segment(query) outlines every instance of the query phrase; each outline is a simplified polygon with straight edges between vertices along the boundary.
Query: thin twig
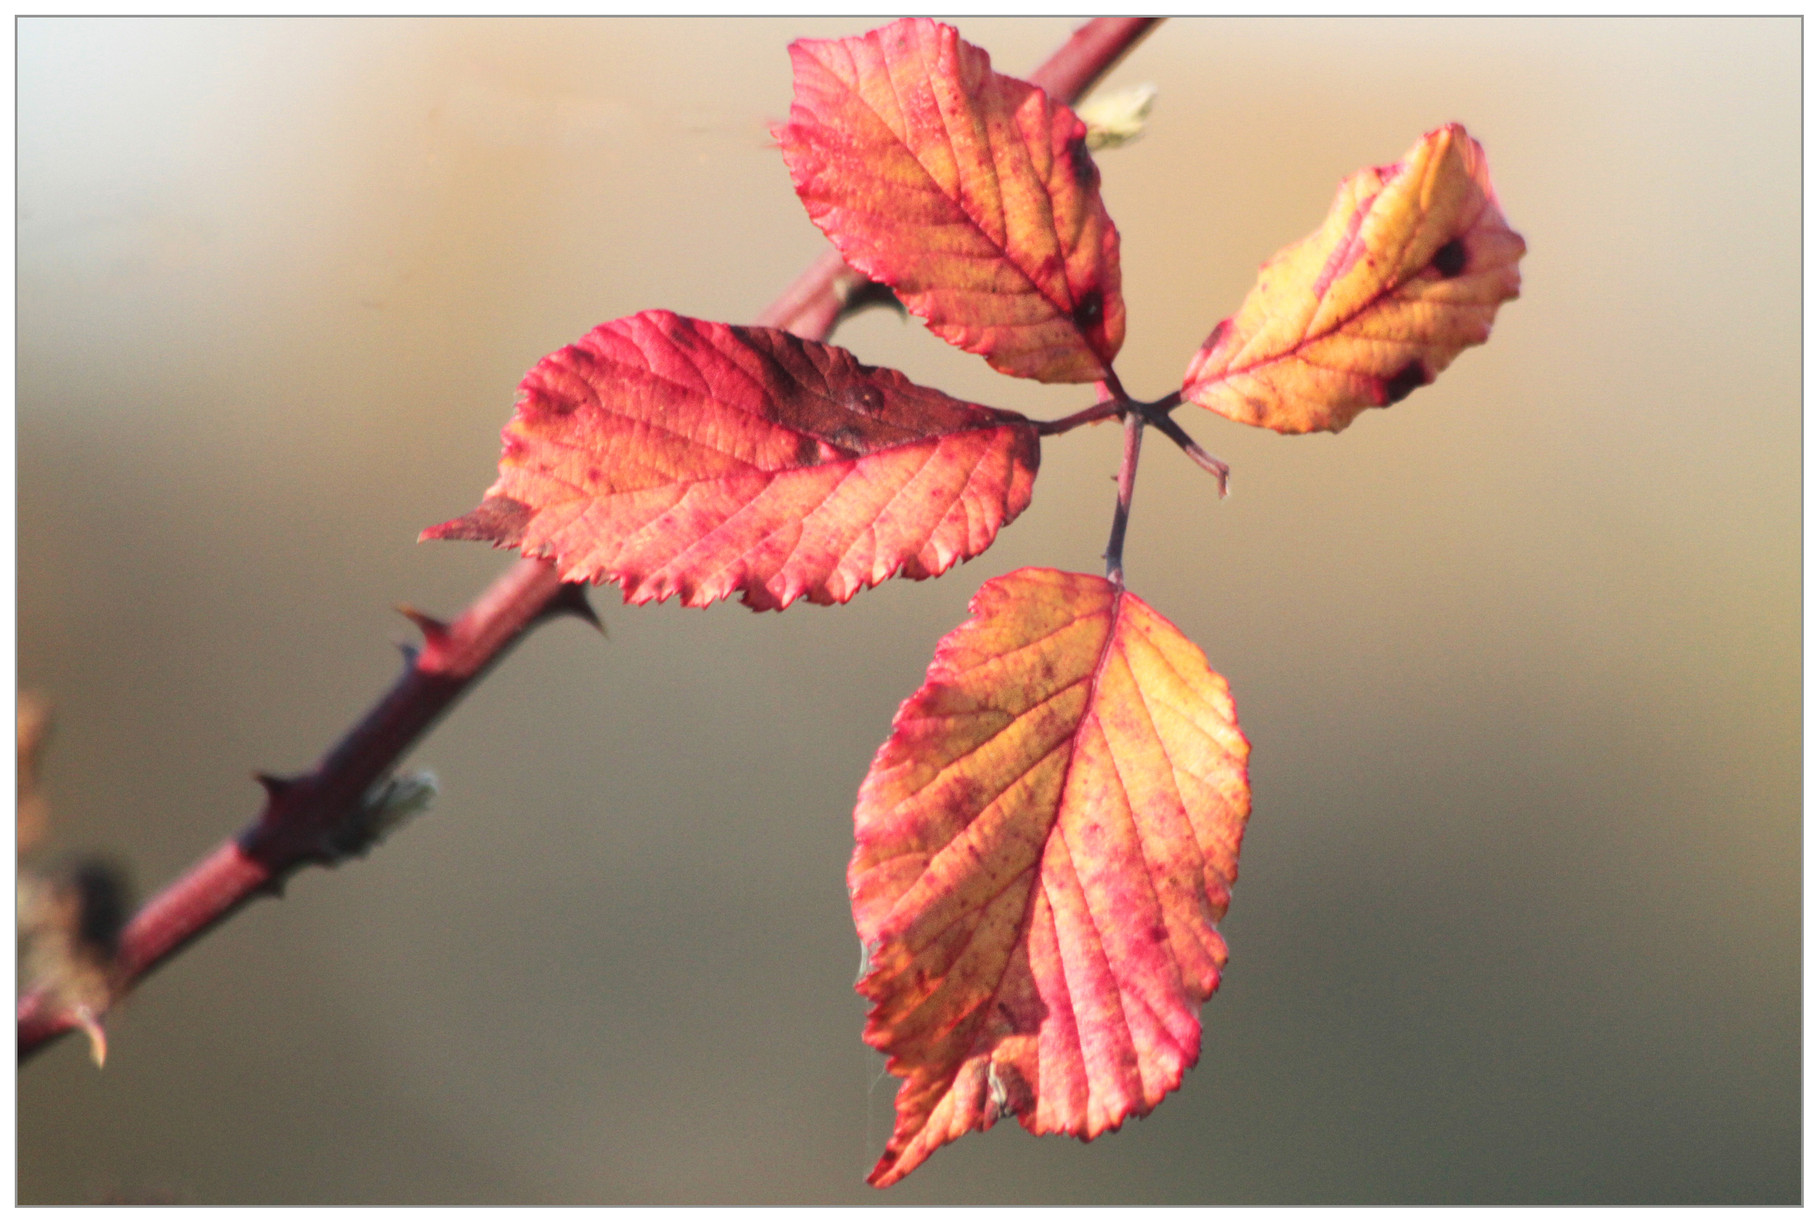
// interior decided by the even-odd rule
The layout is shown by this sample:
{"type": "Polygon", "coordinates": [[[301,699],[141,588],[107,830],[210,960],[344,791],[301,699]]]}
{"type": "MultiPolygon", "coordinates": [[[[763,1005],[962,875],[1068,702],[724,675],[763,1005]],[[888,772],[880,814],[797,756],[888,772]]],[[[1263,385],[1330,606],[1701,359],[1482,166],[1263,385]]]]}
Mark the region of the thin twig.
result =
{"type": "Polygon", "coordinates": [[[1116,417],[1120,414],[1124,406],[1123,402],[1117,399],[1108,399],[1058,420],[1035,422],[1036,431],[1041,437],[1063,434],[1081,426],[1116,417]]]}
{"type": "Polygon", "coordinates": [[[1109,541],[1104,555],[1107,579],[1119,588],[1124,585],[1123,550],[1141,447],[1142,433],[1148,419],[1141,410],[1130,410],[1124,414],[1124,441],[1122,458],[1118,476],[1118,496],[1109,541]]]}
{"type": "MultiPolygon", "coordinates": [[[[530,629],[549,616],[566,612],[591,618],[580,586],[562,584],[551,561],[522,559],[484,591],[451,626],[412,614],[425,633],[425,647],[410,658],[402,675],[372,709],[309,773],[290,780],[263,777],[268,799],[258,818],[154,897],[129,921],[121,937],[121,974],[115,1002],[160,965],[257,896],[272,893],[299,867],[345,856],[341,834],[403,753],[530,629]]],[[[764,324],[786,328],[805,339],[826,340],[847,308],[862,301],[865,280],[830,249],[758,318],[764,324]]],[[[1082,27],[1030,79],[1056,95],[1074,102],[1157,22],[1152,18],[1098,18],[1082,27]]],[[[77,1026],[79,1016],[56,1010],[44,991],[30,992],[17,1007],[18,1048],[21,1062],[77,1026]]]]}
{"type": "Polygon", "coordinates": [[[1168,409],[1162,406],[1167,400],[1158,404],[1139,405],[1147,421],[1177,445],[1194,462],[1215,477],[1221,499],[1227,495],[1230,471],[1229,465],[1206,451],[1168,414],[1168,409]]]}

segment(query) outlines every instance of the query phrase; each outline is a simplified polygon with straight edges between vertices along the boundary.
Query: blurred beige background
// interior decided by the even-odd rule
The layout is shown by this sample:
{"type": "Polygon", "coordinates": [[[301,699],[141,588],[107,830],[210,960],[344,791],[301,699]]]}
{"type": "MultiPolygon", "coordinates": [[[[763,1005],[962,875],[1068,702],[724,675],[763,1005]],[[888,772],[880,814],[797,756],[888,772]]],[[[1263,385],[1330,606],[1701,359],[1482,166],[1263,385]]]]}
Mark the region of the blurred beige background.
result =
{"type": "MultiPolygon", "coordinates": [[[[629,608],[596,591],[610,640],[567,622],[537,633],[413,755],[443,780],[439,805],[367,860],[300,877],[164,970],[118,1017],[105,1073],[68,1042],[20,1075],[18,1193],[27,1203],[170,1197],[183,1202],[1794,1202],[1799,1183],[1800,25],[1796,20],[1171,20],[1109,82],[1160,86],[1149,135],[1100,159],[1122,246],[1131,332],[1119,369],[1134,394],[1162,395],[1270,253],[1314,228],[1343,174],[1400,156],[1422,131],[1458,118],[1485,144],[1508,216],[1529,242],[1523,297],[1436,385],[1334,437],[1281,438],[1189,410],[1180,419],[1235,470],[1231,500],[1159,438],[1147,448],[1127,557],[1130,582],[1228,674],[1254,751],[1255,808],[1201,1064],[1153,1116],[1089,1146],[1005,1127],[954,1144],[887,1196],[861,1183],[888,1132],[893,1084],[864,1045],[843,876],[854,791],[894,712],[981,581],[1027,563],[1094,570],[1109,520],[1117,431],[1101,427],[1049,443],[1034,505],[986,556],[933,583],[892,583],[837,609],[629,608]]],[[[149,890],[254,814],[253,769],[302,769],[394,676],[400,601],[452,614],[509,562],[483,546],[412,542],[479,499],[522,372],[599,321],[651,307],[746,321],[823,248],[765,131],[789,106],[788,40],[859,32],[862,21],[21,20],[18,27],[18,540],[20,681],[56,702],[48,776],[58,847],[110,852],[149,890]]],[[[1012,383],[887,312],[869,312],[836,337],[866,359],[980,401],[1052,417],[1086,404],[1085,391],[1012,383]]],[[[961,21],[1010,73],[1032,69],[1074,22],[961,21]]]]}

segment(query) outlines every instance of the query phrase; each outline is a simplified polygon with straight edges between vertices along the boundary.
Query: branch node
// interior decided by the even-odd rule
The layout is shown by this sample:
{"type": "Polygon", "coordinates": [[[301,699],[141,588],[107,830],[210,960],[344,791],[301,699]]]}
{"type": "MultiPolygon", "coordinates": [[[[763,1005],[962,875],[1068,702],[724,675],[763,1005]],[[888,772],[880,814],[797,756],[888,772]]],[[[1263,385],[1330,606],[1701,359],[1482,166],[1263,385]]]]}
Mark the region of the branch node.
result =
{"type": "Polygon", "coordinates": [[[376,784],[344,819],[324,833],[320,842],[321,858],[330,865],[351,857],[363,857],[391,833],[428,808],[440,790],[434,772],[424,770],[390,777],[376,784]]]}

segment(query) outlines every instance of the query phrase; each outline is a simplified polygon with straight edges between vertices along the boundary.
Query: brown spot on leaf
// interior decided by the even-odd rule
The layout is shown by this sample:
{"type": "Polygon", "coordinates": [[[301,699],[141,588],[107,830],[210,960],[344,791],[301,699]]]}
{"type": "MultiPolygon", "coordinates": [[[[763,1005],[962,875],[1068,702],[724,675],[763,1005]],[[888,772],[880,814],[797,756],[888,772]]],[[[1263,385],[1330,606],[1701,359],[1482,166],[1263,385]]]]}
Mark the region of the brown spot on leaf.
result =
{"type": "Polygon", "coordinates": [[[1441,276],[1449,279],[1457,276],[1464,270],[1467,260],[1467,251],[1461,239],[1454,238],[1442,246],[1436,253],[1431,263],[1441,276]]]}
{"type": "Polygon", "coordinates": [[[528,420],[540,415],[566,416],[572,414],[579,405],[579,400],[573,394],[563,393],[566,388],[547,386],[527,387],[519,399],[518,414],[528,420]]]}
{"type": "Polygon", "coordinates": [[[1383,406],[1399,403],[1416,389],[1429,383],[1433,380],[1419,359],[1410,362],[1383,383],[1383,406]]]}
{"type": "Polygon", "coordinates": [[[1070,142],[1068,148],[1073,175],[1078,185],[1085,190],[1091,190],[1097,187],[1099,182],[1099,174],[1096,164],[1087,147],[1084,131],[1070,142]]]}
{"type": "Polygon", "coordinates": [[[875,387],[864,384],[858,384],[849,389],[845,396],[845,404],[850,410],[870,415],[879,411],[884,407],[884,397],[881,391],[875,387]]]}
{"type": "Polygon", "coordinates": [[[1073,310],[1072,317],[1076,325],[1083,330],[1092,328],[1102,320],[1104,311],[1103,292],[1095,286],[1080,297],[1073,310]]]}

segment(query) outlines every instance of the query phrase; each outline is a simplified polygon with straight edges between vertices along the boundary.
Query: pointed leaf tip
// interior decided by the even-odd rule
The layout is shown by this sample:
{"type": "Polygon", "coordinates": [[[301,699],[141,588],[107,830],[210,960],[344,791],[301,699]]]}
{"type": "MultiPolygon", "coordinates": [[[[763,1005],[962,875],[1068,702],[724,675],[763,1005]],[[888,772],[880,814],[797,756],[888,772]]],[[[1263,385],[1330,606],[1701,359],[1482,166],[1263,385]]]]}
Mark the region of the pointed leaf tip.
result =
{"type": "Polygon", "coordinates": [[[679,596],[685,605],[702,606],[738,592],[753,609],[779,609],[803,597],[818,603],[844,602],[859,590],[898,575],[926,579],[980,553],[1027,506],[1040,456],[1034,423],[1017,414],[968,404],[913,383],[895,371],[861,365],[849,352],[770,328],[736,327],[650,311],[607,323],[539,363],[524,379],[517,411],[506,427],[499,477],[475,512],[425,532],[427,538],[486,539],[533,557],[553,557],[566,583],[617,581],[631,604],[679,596]]]}
{"type": "Polygon", "coordinates": [[[1007,373],[1048,382],[1088,382],[1106,379],[1125,332],[1117,233],[1100,196],[1099,174],[1087,146],[1087,128],[1070,109],[1035,86],[992,70],[987,52],[962,40],[952,27],[923,18],[907,18],[861,36],[837,40],[801,40],[790,47],[796,91],[789,122],[774,129],[790,173],[809,215],[853,266],[890,287],[937,335],[1007,373]]]}
{"type": "Polygon", "coordinates": [[[1389,406],[1431,381],[1466,347],[1486,341],[1500,303],[1518,297],[1524,243],[1503,218],[1481,146],[1456,123],[1425,134],[1400,163],[1364,169],[1346,179],[1320,231],[1272,257],[1237,314],[1220,323],[1191,362],[1184,380],[1183,398],[1239,421],[1288,433],[1343,429],[1365,408],[1389,406]]]}
{"type": "Polygon", "coordinates": [[[862,786],[855,812],[856,845],[848,876],[856,925],[869,959],[858,989],[873,1002],[864,1038],[888,1056],[887,1068],[901,1079],[895,1131],[869,1181],[881,1187],[898,1181],[944,1143],[1012,1115],[1030,1132],[1094,1137],[1152,1109],[1199,1057],[1199,1005],[1216,989],[1227,952],[1216,925],[1227,909],[1249,804],[1247,750],[1226,685],[1194,644],[1138,598],[1099,577],[1025,568],[984,585],[972,603],[972,618],[941,641],[922,688],[904,703],[862,786]]]}

